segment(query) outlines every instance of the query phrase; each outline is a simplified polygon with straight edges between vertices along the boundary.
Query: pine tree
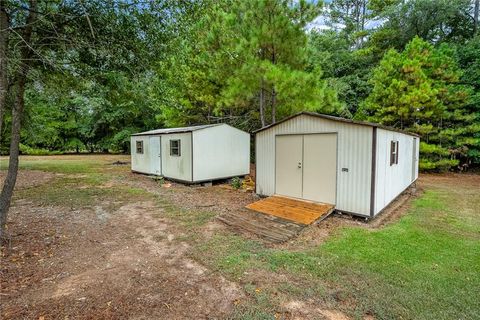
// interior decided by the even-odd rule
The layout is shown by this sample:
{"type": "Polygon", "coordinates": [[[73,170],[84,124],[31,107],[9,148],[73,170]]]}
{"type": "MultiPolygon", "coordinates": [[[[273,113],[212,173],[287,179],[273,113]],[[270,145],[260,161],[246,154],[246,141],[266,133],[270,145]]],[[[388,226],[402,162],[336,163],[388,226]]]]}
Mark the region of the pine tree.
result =
{"type": "Polygon", "coordinates": [[[320,12],[320,4],[303,1],[296,3],[290,1],[272,0],[249,0],[234,3],[227,15],[230,28],[235,36],[231,38],[230,47],[233,56],[237,59],[239,64],[227,81],[227,88],[222,92],[224,99],[224,105],[234,106],[256,98],[258,102],[259,117],[262,126],[266,125],[269,118],[271,123],[275,123],[277,116],[286,116],[296,111],[305,109],[319,110],[333,109],[339,107],[333,90],[328,89],[325,84],[318,80],[322,75],[317,69],[306,73],[307,59],[307,37],[304,30],[306,24],[314,19],[320,12]]]}
{"type": "Polygon", "coordinates": [[[400,53],[392,49],[386,53],[379,65],[374,71],[371,81],[373,88],[371,93],[365,101],[357,117],[417,133],[422,135],[420,168],[426,170],[447,170],[457,165],[468,156],[468,148],[465,143],[472,137],[472,131],[478,131],[474,116],[467,109],[470,97],[470,88],[460,84],[461,71],[458,66],[452,48],[444,44],[436,48],[416,36],[406,47],[404,51],[400,53]]]}

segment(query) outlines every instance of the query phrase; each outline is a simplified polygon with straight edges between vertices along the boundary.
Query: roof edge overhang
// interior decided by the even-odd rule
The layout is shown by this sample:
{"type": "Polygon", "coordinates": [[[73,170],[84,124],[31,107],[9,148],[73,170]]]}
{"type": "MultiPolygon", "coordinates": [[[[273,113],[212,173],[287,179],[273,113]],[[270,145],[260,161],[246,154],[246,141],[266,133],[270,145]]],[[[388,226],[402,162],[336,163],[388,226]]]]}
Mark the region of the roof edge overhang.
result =
{"type": "Polygon", "coordinates": [[[161,135],[172,134],[187,133],[202,130],[207,129],[218,126],[225,125],[227,125],[223,123],[220,123],[216,124],[212,124],[204,127],[200,126],[197,128],[192,128],[186,127],[185,130],[180,130],[183,128],[166,128],[169,129],[179,129],[171,132],[150,132],[154,130],[132,134],[129,136],[152,136],[161,135]]]}
{"type": "Polygon", "coordinates": [[[417,134],[413,133],[387,126],[375,123],[355,120],[349,119],[328,115],[312,112],[302,111],[279,121],[273,124],[268,125],[252,132],[252,133],[256,134],[263,131],[267,130],[280,124],[302,115],[305,115],[314,117],[321,118],[333,121],[348,123],[353,124],[366,126],[378,128],[386,130],[400,133],[416,137],[421,137],[417,134]]]}

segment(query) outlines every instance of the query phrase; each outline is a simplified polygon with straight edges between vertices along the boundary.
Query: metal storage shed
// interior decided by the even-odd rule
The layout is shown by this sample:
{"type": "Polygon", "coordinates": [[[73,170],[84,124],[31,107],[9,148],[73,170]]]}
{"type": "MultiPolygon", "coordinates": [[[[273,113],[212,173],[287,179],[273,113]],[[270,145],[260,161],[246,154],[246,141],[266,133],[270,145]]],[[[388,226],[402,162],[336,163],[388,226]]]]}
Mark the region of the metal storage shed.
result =
{"type": "Polygon", "coordinates": [[[374,217],[416,180],[418,175],[419,139],[417,135],[371,123],[351,120],[309,112],[302,112],[284,120],[256,131],[256,193],[265,196],[278,195],[332,204],[337,211],[367,217],[374,217]]]}
{"type": "Polygon", "coordinates": [[[250,134],[225,124],[209,124],[209,125],[153,130],[131,135],[131,153],[132,171],[142,173],[163,176],[170,179],[190,183],[195,183],[227,178],[249,174],[250,158],[250,134]]]}

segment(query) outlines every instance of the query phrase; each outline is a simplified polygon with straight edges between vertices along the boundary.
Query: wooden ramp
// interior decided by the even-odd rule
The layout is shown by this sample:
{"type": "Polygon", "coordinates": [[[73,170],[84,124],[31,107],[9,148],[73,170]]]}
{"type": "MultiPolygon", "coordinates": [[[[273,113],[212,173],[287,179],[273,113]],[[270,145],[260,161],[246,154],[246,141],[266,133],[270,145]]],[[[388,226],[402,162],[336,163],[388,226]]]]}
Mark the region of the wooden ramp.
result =
{"type": "Polygon", "coordinates": [[[240,211],[226,213],[218,217],[218,219],[232,228],[232,229],[241,233],[253,234],[271,243],[282,243],[298,235],[306,226],[302,224],[297,223],[280,218],[245,209],[240,211]]]}
{"type": "Polygon", "coordinates": [[[302,200],[278,196],[272,196],[247,205],[247,208],[259,212],[281,218],[286,220],[305,225],[308,225],[329,215],[334,209],[333,205],[302,200]]]}

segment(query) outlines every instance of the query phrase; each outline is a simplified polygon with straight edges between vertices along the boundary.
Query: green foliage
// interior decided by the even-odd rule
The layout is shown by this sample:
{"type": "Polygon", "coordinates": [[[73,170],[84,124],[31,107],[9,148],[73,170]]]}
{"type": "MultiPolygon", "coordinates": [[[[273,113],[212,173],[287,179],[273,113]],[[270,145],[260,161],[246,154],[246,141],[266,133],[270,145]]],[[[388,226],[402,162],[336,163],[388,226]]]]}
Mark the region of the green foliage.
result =
{"type": "Polygon", "coordinates": [[[463,68],[463,74],[460,81],[473,88],[471,99],[467,107],[472,117],[471,122],[473,124],[468,127],[463,129],[469,138],[462,141],[468,148],[467,155],[476,165],[480,164],[480,83],[480,36],[478,33],[476,37],[471,39],[464,45],[457,45],[457,53],[460,66],[463,68]]]}
{"type": "Polygon", "coordinates": [[[323,72],[323,76],[326,80],[327,85],[335,90],[339,100],[343,102],[345,106],[334,111],[339,115],[350,118],[355,114],[360,104],[366,97],[370,91],[370,87],[368,81],[373,63],[374,65],[373,57],[364,50],[351,50],[354,43],[344,31],[340,33],[330,30],[331,31],[318,32],[314,31],[310,34],[308,43],[309,55],[308,53],[309,68],[313,69],[319,66],[323,72]]]}
{"type": "Polygon", "coordinates": [[[235,177],[231,179],[231,183],[230,183],[233,188],[236,189],[240,189],[242,185],[242,179],[239,178],[239,177],[235,177]]]}
{"type": "MultiPolygon", "coordinates": [[[[327,11],[319,1],[249,0],[245,1],[215,0],[188,1],[154,0],[133,5],[124,1],[95,1],[41,4],[46,14],[37,23],[32,44],[35,54],[25,96],[26,108],[21,142],[23,152],[30,154],[61,152],[128,152],[131,133],[157,128],[223,122],[250,131],[299,111],[308,110],[375,121],[419,133],[428,147],[422,146],[421,167],[435,170],[480,165],[480,37],[473,24],[474,8],[469,0],[450,1],[418,0],[407,1],[391,0],[334,0],[326,2],[327,11]],[[67,19],[80,8],[89,14],[89,19],[67,19]],[[320,19],[331,29],[316,28],[320,19]]],[[[1,153],[8,153],[12,98],[9,97],[0,139],[1,153]]],[[[23,42],[12,32],[10,69],[18,65],[18,49],[14,44],[23,42]]],[[[12,19],[22,21],[25,12],[11,8],[12,19]]]]}
{"type": "Polygon", "coordinates": [[[164,118],[167,125],[183,125],[203,122],[224,121],[246,130],[258,129],[262,122],[272,121],[274,117],[283,117],[301,110],[322,110],[329,113],[339,107],[335,93],[321,79],[322,75],[318,68],[307,71],[307,59],[306,50],[307,36],[302,28],[319,13],[320,6],[315,3],[300,2],[293,4],[283,1],[274,0],[250,1],[205,1],[201,7],[189,17],[184,17],[182,38],[174,42],[176,54],[168,61],[162,63],[162,70],[176,87],[170,92],[174,98],[171,105],[165,107],[164,118]]]}
{"type": "Polygon", "coordinates": [[[416,36],[407,46],[403,52],[398,52],[392,49],[388,51],[374,72],[370,81],[373,88],[371,93],[365,101],[357,117],[406,130],[420,134],[424,142],[421,146],[422,165],[423,169],[434,169],[442,171],[458,165],[460,159],[468,157],[468,143],[473,144],[479,143],[475,139],[471,140],[471,134],[478,134],[479,125],[474,122],[475,116],[471,114],[467,108],[470,96],[470,88],[460,84],[461,71],[454,58],[455,54],[451,47],[443,44],[437,48],[416,36]]]}
{"type": "Polygon", "coordinates": [[[20,153],[23,155],[50,155],[61,154],[61,151],[55,150],[57,151],[54,151],[46,149],[33,148],[29,146],[22,144],[21,143],[19,147],[20,149],[20,153]]]}
{"type": "Polygon", "coordinates": [[[415,37],[419,37],[431,43],[454,42],[462,42],[466,39],[470,38],[472,33],[472,19],[469,13],[471,6],[471,0],[458,0],[454,1],[446,0],[417,0],[405,1],[391,0],[387,1],[377,0],[371,1],[372,15],[379,19],[384,20],[384,22],[371,36],[368,44],[380,57],[386,51],[391,48],[398,50],[403,50],[406,45],[415,37]]]}

